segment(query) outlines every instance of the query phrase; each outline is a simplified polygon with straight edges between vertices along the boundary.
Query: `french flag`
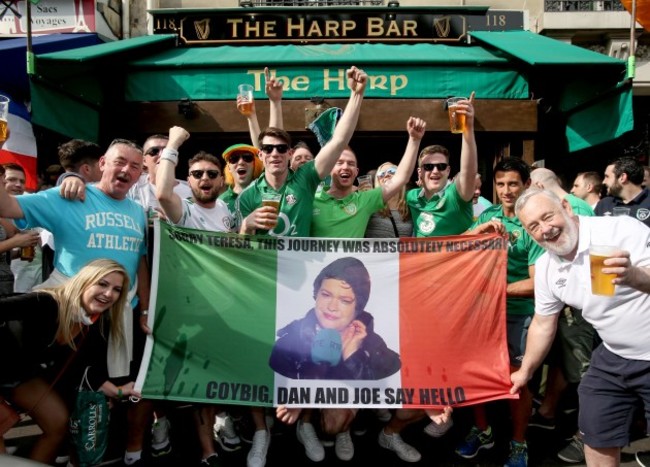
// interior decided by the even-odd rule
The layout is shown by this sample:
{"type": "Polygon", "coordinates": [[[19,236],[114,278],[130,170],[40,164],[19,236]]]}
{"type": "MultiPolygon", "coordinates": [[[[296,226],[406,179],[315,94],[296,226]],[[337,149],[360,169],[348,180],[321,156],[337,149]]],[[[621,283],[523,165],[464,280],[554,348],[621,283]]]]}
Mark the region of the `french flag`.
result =
{"type": "Polygon", "coordinates": [[[0,150],[0,164],[12,162],[20,165],[25,169],[26,177],[26,189],[32,191],[36,191],[38,187],[37,168],[37,147],[29,112],[26,106],[22,103],[16,102],[12,99],[9,106],[8,122],[9,132],[9,137],[0,150]]]}

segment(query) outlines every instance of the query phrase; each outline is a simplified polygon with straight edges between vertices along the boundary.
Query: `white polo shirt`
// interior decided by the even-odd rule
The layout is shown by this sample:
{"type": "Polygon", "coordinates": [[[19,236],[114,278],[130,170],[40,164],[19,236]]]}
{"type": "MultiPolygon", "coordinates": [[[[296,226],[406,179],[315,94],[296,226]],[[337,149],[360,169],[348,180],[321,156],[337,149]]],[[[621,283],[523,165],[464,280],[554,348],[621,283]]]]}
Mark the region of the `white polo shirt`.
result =
{"type": "Polygon", "coordinates": [[[615,295],[610,297],[591,294],[589,245],[611,245],[630,252],[630,258],[633,266],[650,267],[650,230],[641,222],[629,216],[611,217],[587,217],[579,216],[580,227],[577,254],[573,261],[566,261],[547,251],[535,263],[535,312],[545,316],[558,313],[566,304],[582,310],[583,316],[596,329],[608,350],[624,358],[650,361],[650,295],[629,287],[617,285],[615,295]]]}

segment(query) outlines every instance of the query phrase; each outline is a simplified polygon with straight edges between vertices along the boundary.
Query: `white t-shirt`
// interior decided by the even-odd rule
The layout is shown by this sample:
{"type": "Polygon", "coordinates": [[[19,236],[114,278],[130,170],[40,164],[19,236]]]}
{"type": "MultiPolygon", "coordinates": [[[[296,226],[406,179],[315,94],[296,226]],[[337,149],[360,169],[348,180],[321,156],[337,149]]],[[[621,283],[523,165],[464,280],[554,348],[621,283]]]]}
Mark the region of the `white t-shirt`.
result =
{"type": "Polygon", "coordinates": [[[205,208],[196,204],[190,199],[182,199],[183,212],[177,224],[186,227],[209,231],[222,232],[228,232],[232,231],[234,225],[234,221],[230,212],[226,204],[218,198],[214,207],[210,208],[205,208]]]}
{"type": "MultiPolygon", "coordinates": [[[[161,209],[155,193],[155,185],[149,182],[147,174],[143,174],[130,190],[129,189],[128,197],[142,206],[148,211],[151,209],[156,210],[161,209]]],[[[187,182],[182,180],[175,180],[179,183],[175,184],[172,191],[182,199],[190,198],[193,196],[191,188],[187,182]]]]}
{"type": "Polygon", "coordinates": [[[608,350],[623,358],[650,361],[650,295],[629,287],[617,285],[615,295],[611,297],[591,294],[589,251],[589,244],[615,246],[623,250],[629,251],[632,264],[639,267],[650,267],[650,230],[641,222],[629,216],[611,217],[587,217],[579,216],[580,224],[578,249],[573,262],[566,261],[547,251],[535,263],[535,312],[544,315],[551,315],[560,311],[566,304],[582,310],[583,317],[596,329],[608,350]]]}

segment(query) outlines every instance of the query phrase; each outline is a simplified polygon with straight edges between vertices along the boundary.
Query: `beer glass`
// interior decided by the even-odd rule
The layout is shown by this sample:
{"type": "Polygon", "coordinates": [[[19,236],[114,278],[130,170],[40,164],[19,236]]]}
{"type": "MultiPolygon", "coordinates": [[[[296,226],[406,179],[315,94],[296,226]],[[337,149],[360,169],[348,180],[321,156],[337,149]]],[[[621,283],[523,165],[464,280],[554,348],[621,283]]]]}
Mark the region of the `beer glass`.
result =
{"type": "Polygon", "coordinates": [[[239,92],[238,93],[237,107],[240,113],[245,116],[249,116],[252,115],[254,107],[253,86],[249,84],[240,84],[238,87],[239,92]]]}
{"type": "Polygon", "coordinates": [[[459,101],[468,100],[466,97],[453,97],[446,100],[447,105],[450,125],[450,132],[458,134],[464,132],[466,123],[466,115],[457,112],[458,104],[459,101]]]}
{"type": "Polygon", "coordinates": [[[373,188],[372,177],[371,175],[362,175],[358,177],[357,178],[359,191],[367,191],[372,189],[373,188]]]}
{"type": "Polygon", "coordinates": [[[615,292],[615,286],[611,281],[617,276],[614,274],[605,274],[601,271],[605,267],[604,261],[612,256],[617,249],[617,247],[601,245],[591,245],[589,249],[590,259],[590,269],[592,294],[608,296],[613,296],[615,292]]]}
{"type": "Polygon", "coordinates": [[[10,100],[7,96],[0,95],[0,143],[6,141],[8,134],[8,116],[9,104],[10,100]]]}
{"type": "MultiPolygon", "coordinates": [[[[279,214],[281,200],[282,196],[280,193],[268,192],[262,193],[262,206],[269,206],[273,208],[279,214]]],[[[277,224],[277,219],[271,223],[267,223],[267,229],[270,230],[274,228],[277,224]]]]}

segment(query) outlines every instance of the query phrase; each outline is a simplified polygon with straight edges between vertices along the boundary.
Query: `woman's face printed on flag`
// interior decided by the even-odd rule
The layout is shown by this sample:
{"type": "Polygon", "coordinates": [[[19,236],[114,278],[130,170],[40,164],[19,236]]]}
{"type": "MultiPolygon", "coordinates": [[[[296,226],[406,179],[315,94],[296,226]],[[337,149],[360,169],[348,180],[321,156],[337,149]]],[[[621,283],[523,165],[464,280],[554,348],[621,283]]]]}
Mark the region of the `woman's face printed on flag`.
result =
{"type": "Polygon", "coordinates": [[[317,318],[321,327],[328,329],[334,329],[341,332],[355,319],[356,299],[353,289],[347,282],[337,279],[324,279],[317,293],[315,309],[317,318]]]}

